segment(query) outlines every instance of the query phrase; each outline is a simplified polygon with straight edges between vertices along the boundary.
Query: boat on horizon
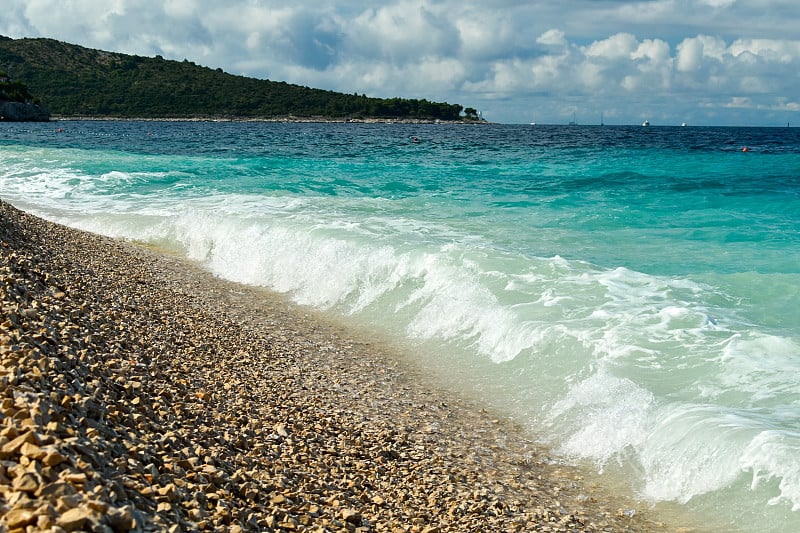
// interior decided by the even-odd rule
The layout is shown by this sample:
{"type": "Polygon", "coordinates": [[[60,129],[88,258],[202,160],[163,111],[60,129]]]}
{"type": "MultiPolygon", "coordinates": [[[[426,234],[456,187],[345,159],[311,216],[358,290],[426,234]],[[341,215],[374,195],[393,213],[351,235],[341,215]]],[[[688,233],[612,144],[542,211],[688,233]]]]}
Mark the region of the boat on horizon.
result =
{"type": "Polygon", "coordinates": [[[576,118],[576,114],[574,112],[573,115],[573,119],[568,125],[572,126],[576,126],[577,124],[576,118]]]}
{"type": "Polygon", "coordinates": [[[651,125],[650,124],[649,120],[645,120],[642,124],[643,127],[647,127],[651,125]]]}

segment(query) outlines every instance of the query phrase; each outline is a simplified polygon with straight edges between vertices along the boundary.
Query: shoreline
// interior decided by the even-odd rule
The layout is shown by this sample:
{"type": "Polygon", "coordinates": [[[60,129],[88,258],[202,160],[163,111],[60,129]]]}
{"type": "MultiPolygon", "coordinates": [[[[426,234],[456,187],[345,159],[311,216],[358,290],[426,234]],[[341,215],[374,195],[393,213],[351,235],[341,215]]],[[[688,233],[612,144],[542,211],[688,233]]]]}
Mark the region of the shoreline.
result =
{"type": "Polygon", "coordinates": [[[649,533],[682,530],[657,521],[645,505],[604,491],[574,467],[558,463],[517,428],[469,401],[414,378],[415,371],[385,349],[269,292],[222,280],[188,262],[140,245],[73,230],[28,215],[0,200],[0,286],[3,298],[0,328],[1,387],[0,434],[0,524],[12,530],[34,525],[40,530],[65,531],[106,527],[118,531],[385,531],[389,532],[544,531],[616,531],[649,533]]]}
{"type": "Polygon", "coordinates": [[[320,116],[302,117],[292,115],[275,117],[229,117],[225,116],[189,117],[133,117],[52,115],[49,122],[72,121],[155,122],[228,122],[281,123],[326,123],[337,124],[341,123],[368,124],[435,124],[458,125],[487,125],[493,123],[483,120],[452,120],[401,118],[381,118],[371,117],[367,118],[329,117],[320,116]]]}

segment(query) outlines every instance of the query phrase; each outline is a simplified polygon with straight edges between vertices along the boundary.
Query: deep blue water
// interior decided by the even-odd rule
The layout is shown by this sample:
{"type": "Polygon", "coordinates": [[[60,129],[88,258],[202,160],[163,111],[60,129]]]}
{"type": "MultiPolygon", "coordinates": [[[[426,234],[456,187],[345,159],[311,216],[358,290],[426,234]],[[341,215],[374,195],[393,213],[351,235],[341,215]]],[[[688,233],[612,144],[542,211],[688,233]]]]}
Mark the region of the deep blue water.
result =
{"type": "Polygon", "coordinates": [[[183,254],[221,276],[244,283],[265,286],[402,343],[424,368],[507,413],[560,456],[628,481],[630,492],[650,502],[670,502],[726,531],[800,531],[800,158],[800,130],[793,128],[712,128],[314,124],[177,122],[64,122],[32,125],[0,123],[0,197],[24,209],[62,223],[108,235],[145,241],[183,254]]]}

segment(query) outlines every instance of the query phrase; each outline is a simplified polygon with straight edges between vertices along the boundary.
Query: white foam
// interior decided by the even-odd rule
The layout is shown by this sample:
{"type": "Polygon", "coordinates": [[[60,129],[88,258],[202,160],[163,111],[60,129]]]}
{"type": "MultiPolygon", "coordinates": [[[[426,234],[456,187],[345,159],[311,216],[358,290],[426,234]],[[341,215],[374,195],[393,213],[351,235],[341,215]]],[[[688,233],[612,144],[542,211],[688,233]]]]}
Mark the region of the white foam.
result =
{"type": "Polygon", "coordinates": [[[772,479],[778,479],[780,494],[770,499],[768,503],[772,505],[777,505],[787,501],[791,506],[792,511],[800,511],[800,432],[781,430],[765,430],[758,433],[750,442],[740,457],[740,465],[743,470],[752,472],[752,481],[751,488],[756,489],[762,484],[772,479]]]}
{"type": "Polygon", "coordinates": [[[624,453],[628,448],[639,449],[647,436],[655,400],[651,394],[628,379],[615,377],[605,372],[598,372],[574,385],[565,396],[553,405],[548,420],[556,432],[566,432],[558,449],[566,455],[592,459],[601,468],[610,460],[624,453]]]}
{"type": "Polygon", "coordinates": [[[714,289],[685,280],[662,279],[622,269],[607,271],[586,270],[575,277],[565,276],[556,281],[560,291],[570,294],[569,303],[586,302],[585,309],[569,322],[576,337],[587,346],[593,356],[573,371],[576,379],[567,378],[569,388],[553,405],[548,419],[562,453],[594,461],[601,470],[611,461],[624,462],[643,474],[642,495],[655,501],[670,500],[686,503],[698,496],[725,489],[750,471],[756,487],[767,479],[777,479],[781,493],[771,503],[787,502],[797,510],[798,494],[798,461],[791,456],[800,446],[800,437],[790,429],[800,425],[800,413],[786,401],[800,396],[796,377],[800,363],[800,351],[795,340],[757,332],[738,318],[736,309],[713,309],[704,302],[720,297],[714,289]],[[589,294],[595,294],[594,306],[589,302],[589,294]],[[693,403],[702,398],[709,400],[707,404],[693,403]]]}
{"type": "Polygon", "coordinates": [[[638,450],[638,455],[644,474],[644,496],[655,501],[672,500],[685,503],[697,496],[728,486],[742,473],[737,459],[739,450],[747,436],[744,420],[739,420],[735,413],[728,413],[714,406],[673,404],[665,407],[654,417],[652,430],[638,450]]]}
{"type": "Polygon", "coordinates": [[[344,226],[339,223],[309,226],[305,222],[252,220],[231,217],[222,220],[202,213],[188,213],[175,221],[177,237],[190,258],[203,262],[215,273],[243,283],[268,286],[277,291],[288,293],[299,303],[326,309],[336,308],[345,313],[359,313],[381,300],[395,301],[395,312],[405,311],[411,318],[405,329],[411,337],[460,342],[474,346],[477,352],[498,361],[507,361],[517,356],[521,350],[535,346],[542,331],[524,327],[512,308],[502,305],[482,281],[483,276],[492,277],[451,245],[433,249],[402,252],[390,245],[374,245],[364,241],[360,226],[344,226]]]}
{"type": "MultiPolygon", "coordinates": [[[[788,397],[800,397],[800,381],[790,377],[800,375],[800,345],[797,340],[751,331],[744,334],[734,336],[723,346],[719,359],[719,375],[709,377],[711,382],[717,384],[719,392],[734,391],[747,394],[749,405],[770,406],[772,400],[784,401],[788,397]]],[[[796,422],[800,423],[800,412],[797,412],[796,422]]]]}

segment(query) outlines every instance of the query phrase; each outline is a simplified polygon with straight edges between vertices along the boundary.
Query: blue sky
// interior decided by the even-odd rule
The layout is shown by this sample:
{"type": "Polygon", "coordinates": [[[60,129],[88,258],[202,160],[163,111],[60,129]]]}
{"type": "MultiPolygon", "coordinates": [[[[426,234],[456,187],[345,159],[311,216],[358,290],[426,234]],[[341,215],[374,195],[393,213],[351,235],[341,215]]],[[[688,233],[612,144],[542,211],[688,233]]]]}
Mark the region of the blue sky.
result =
{"type": "Polygon", "coordinates": [[[785,126],[787,121],[800,126],[800,3],[796,0],[559,0],[537,1],[503,0],[389,0],[371,3],[344,0],[3,0],[0,34],[14,38],[47,37],[103,50],[189,61],[237,74],[377,97],[425,98],[476,107],[487,120],[508,123],[566,123],[575,117],[579,123],[598,123],[602,114],[606,124],[637,124],[647,119],[654,125],[746,125],[785,126]]]}

